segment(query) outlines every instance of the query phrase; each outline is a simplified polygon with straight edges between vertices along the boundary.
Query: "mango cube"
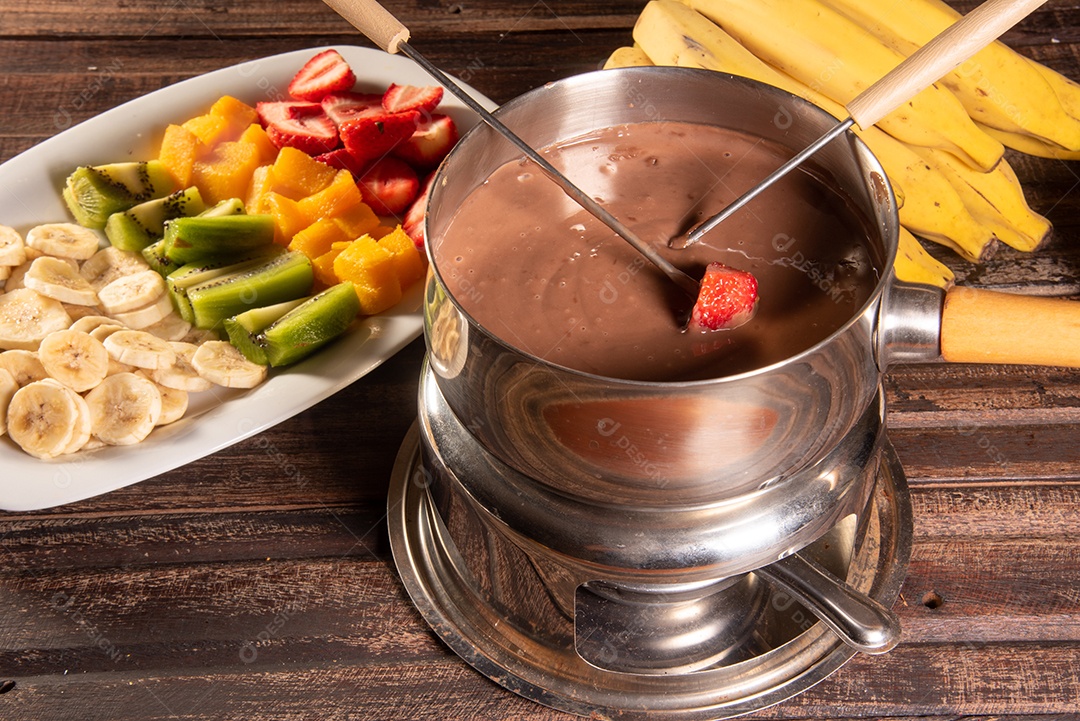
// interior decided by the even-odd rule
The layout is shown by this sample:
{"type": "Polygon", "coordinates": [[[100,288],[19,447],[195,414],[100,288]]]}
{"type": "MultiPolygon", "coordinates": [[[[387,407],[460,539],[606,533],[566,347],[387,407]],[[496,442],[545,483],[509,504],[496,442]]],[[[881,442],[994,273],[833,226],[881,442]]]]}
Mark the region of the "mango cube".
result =
{"type": "Polygon", "coordinates": [[[198,187],[206,204],[212,204],[232,198],[244,198],[247,192],[251,177],[258,165],[258,153],[253,145],[233,141],[226,141],[216,145],[204,159],[197,159],[193,166],[191,183],[198,187]]]}
{"type": "Polygon", "coordinates": [[[315,160],[302,151],[286,146],[279,151],[272,170],[274,191],[291,199],[296,200],[315,194],[330,185],[339,170],[315,160]]]}
{"type": "Polygon", "coordinates": [[[196,159],[204,150],[204,145],[198,136],[183,126],[171,124],[166,127],[158,154],[158,158],[175,178],[179,187],[187,187],[191,185],[193,167],[196,159]]]}
{"type": "Polygon", "coordinates": [[[331,246],[335,243],[351,240],[337,223],[328,218],[322,218],[294,234],[288,245],[288,249],[304,253],[308,258],[315,259],[331,250],[331,246]]]}
{"type": "Polygon", "coordinates": [[[385,248],[391,252],[399,282],[402,289],[406,289],[426,275],[426,264],[425,259],[420,253],[412,240],[399,225],[391,232],[377,241],[379,246],[385,248]]]}
{"type": "Polygon", "coordinates": [[[341,281],[349,280],[353,282],[360,304],[360,314],[373,315],[388,309],[400,301],[402,296],[402,291],[393,254],[389,249],[381,247],[371,236],[364,236],[351,242],[333,261],[334,274],[341,281]]]}

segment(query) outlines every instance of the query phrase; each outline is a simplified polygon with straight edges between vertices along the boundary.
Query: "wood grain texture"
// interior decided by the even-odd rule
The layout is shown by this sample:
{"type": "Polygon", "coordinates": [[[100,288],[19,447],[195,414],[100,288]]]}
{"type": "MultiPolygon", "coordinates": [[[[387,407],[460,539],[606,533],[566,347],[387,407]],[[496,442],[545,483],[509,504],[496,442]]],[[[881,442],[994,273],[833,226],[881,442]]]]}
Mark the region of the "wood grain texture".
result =
{"type": "MultiPolygon", "coordinates": [[[[516,696],[476,673],[443,645],[412,606],[393,566],[385,524],[385,496],[396,451],[413,420],[423,344],[418,340],[385,365],[333,397],[261,434],[182,468],[98,498],[42,511],[0,514],[0,718],[21,721],[76,719],[185,719],[568,721],[572,718],[516,696]]],[[[890,436],[909,478],[915,519],[912,561],[896,610],[904,628],[903,643],[887,656],[857,658],[801,696],[747,717],[765,719],[959,719],[1046,721],[1077,717],[1080,673],[1080,372],[1057,368],[927,364],[894,366],[884,378],[890,436]]],[[[0,0],[0,162],[97,113],[188,77],[266,55],[327,44],[370,45],[320,1],[267,2],[0,0]]],[[[611,50],[630,41],[630,28],[645,1],[387,0],[386,6],[413,31],[411,43],[437,64],[501,103],[545,82],[598,68],[611,50]]],[[[979,267],[932,246],[962,284],[1059,297],[1080,298],[1080,165],[1008,154],[1033,206],[1054,221],[1055,233],[1045,248],[1029,255],[1006,249],[979,267]]],[[[1052,0],[1004,38],[1020,51],[1080,80],[1080,3],[1052,0]]],[[[978,3],[966,0],[952,4],[966,12],[978,3]]]]}

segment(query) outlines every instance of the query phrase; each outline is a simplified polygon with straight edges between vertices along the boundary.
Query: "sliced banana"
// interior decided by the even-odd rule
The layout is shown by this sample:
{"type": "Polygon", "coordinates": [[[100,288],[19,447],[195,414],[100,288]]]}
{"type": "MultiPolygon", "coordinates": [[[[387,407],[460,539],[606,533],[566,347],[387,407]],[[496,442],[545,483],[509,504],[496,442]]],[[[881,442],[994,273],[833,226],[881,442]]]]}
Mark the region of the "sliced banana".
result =
{"type": "Polygon", "coordinates": [[[0,436],[4,435],[7,430],[7,410],[11,399],[20,386],[10,372],[0,367],[0,436]]]}
{"type": "Polygon", "coordinates": [[[27,453],[41,459],[53,458],[65,452],[75,438],[75,433],[79,425],[79,409],[74,398],[79,396],[58,383],[45,379],[22,387],[12,396],[7,412],[8,435],[27,453]]]}
{"type": "Polygon", "coordinates": [[[132,330],[124,325],[117,323],[111,318],[110,322],[99,325],[88,332],[94,338],[102,342],[110,335],[118,331],[127,330],[132,330]]]}
{"type": "Polygon", "coordinates": [[[65,259],[48,256],[43,256],[33,260],[23,279],[24,286],[34,290],[43,295],[61,302],[78,305],[95,306],[98,302],[97,295],[87,281],[65,259]]]}
{"type": "Polygon", "coordinates": [[[122,363],[149,370],[153,370],[170,366],[174,363],[176,354],[168,342],[144,331],[134,330],[122,330],[110,334],[103,341],[104,346],[112,358],[122,363]]]}
{"type": "Polygon", "coordinates": [[[176,355],[174,363],[167,367],[150,371],[150,378],[159,385],[169,388],[191,392],[202,392],[210,389],[214,384],[200,375],[191,364],[191,360],[199,348],[194,344],[177,341],[168,343],[176,355]]]}
{"type": "Polygon", "coordinates": [[[108,377],[86,395],[85,399],[90,411],[92,435],[104,443],[111,445],[130,445],[142,441],[152,431],[161,415],[162,409],[161,395],[154,383],[146,378],[133,373],[120,373],[108,377]]]}
{"type": "Polygon", "coordinates": [[[69,395],[76,408],[77,413],[72,430],[72,437],[60,455],[70,454],[82,449],[90,439],[91,423],[89,408],[84,398],[70,388],[53,378],[47,378],[43,382],[59,386],[69,395]]]}
{"type": "Polygon", "coordinates": [[[200,376],[220,386],[234,388],[252,388],[263,382],[267,375],[267,367],[247,360],[231,343],[221,340],[204,342],[193,355],[191,363],[200,376]]]}
{"type": "Polygon", "coordinates": [[[174,310],[167,315],[160,321],[142,329],[167,341],[179,341],[186,337],[192,328],[192,325],[188,322],[174,310]]]}
{"type": "MultiPolygon", "coordinates": [[[[188,391],[166,387],[155,383],[161,397],[162,408],[156,426],[164,426],[180,420],[184,415],[188,407],[189,400],[188,391]]],[[[147,371],[136,371],[136,375],[143,375],[147,371]]],[[[146,377],[153,382],[152,378],[148,376],[143,376],[146,377]]]]}
{"type": "Polygon", "coordinates": [[[46,297],[31,289],[21,288],[0,295],[0,349],[17,349],[36,350],[41,340],[51,332],[68,328],[71,323],[70,317],[58,301],[46,297]]]}
{"type": "Polygon", "coordinates": [[[165,281],[159,273],[150,269],[119,277],[102,287],[97,293],[99,304],[105,312],[113,316],[145,307],[157,301],[166,291],[165,281]]]}
{"type": "Polygon", "coordinates": [[[26,262],[26,256],[24,240],[20,234],[15,229],[5,225],[0,225],[0,266],[6,266],[11,267],[18,266],[26,262]]]}
{"type": "Polygon", "coordinates": [[[73,322],[87,316],[96,315],[100,314],[100,309],[95,305],[78,305],[62,303],[63,307],[73,322]]]}
{"type": "Polygon", "coordinates": [[[102,315],[92,314],[75,319],[70,327],[71,330],[76,330],[89,333],[98,327],[105,325],[116,325],[116,321],[110,317],[102,315]]]}
{"type": "Polygon", "coordinates": [[[118,278],[147,270],[149,266],[143,257],[137,253],[120,249],[111,245],[98,251],[91,257],[83,262],[80,267],[80,273],[95,290],[99,290],[118,278]]]}
{"type": "Polygon", "coordinates": [[[25,240],[26,246],[42,252],[46,255],[79,260],[89,259],[97,252],[101,244],[101,238],[96,232],[73,223],[50,223],[37,226],[28,231],[25,240]]]}
{"type": "Polygon", "coordinates": [[[23,281],[25,274],[29,269],[30,265],[30,260],[22,264],[11,268],[9,276],[5,282],[4,287],[5,291],[11,291],[25,287],[23,281]]]}
{"type": "Polygon", "coordinates": [[[104,380],[108,372],[110,357],[102,342],[81,331],[69,329],[51,333],[42,340],[38,350],[38,357],[43,367],[50,376],[77,392],[81,393],[90,390],[104,380]]]}
{"type": "Polygon", "coordinates": [[[0,352],[0,367],[12,375],[20,387],[35,381],[42,380],[48,376],[35,351],[18,349],[0,352]]]}
{"type": "Polygon", "coordinates": [[[174,310],[171,298],[168,293],[164,293],[157,300],[146,306],[129,311],[115,314],[115,319],[133,329],[140,330],[145,329],[161,321],[174,310]]]}

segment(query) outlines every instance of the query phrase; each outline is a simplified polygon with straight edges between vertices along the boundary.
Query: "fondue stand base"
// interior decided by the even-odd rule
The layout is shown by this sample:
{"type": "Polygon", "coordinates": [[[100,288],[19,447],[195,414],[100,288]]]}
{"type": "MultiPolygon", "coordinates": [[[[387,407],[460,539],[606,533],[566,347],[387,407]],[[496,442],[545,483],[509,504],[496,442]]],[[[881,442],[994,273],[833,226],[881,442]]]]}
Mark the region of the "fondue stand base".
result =
{"type": "MultiPolygon", "coordinates": [[[[461,539],[469,548],[459,547],[431,497],[431,476],[421,460],[419,429],[414,426],[400,449],[391,480],[388,501],[389,534],[395,563],[414,604],[441,639],[476,670],[517,694],[562,711],[595,718],[705,720],[727,718],[759,710],[803,692],[841,667],[855,652],[784,591],[752,573],[733,579],[719,579],[714,597],[725,600],[683,603],[687,615],[699,617],[669,639],[676,648],[686,637],[712,639],[714,650],[664,668],[635,666],[635,660],[664,645],[654,637],[653,617],[671,617],[667,603],[619,603],[616,616],[604,605],[618,602],[602,589],[580,588],[569,611],[545,590],[541,571],[497,530],[461,539]],[[620,629],[610,629],[611,619],[628,618],[620,629]],[[712,618],[700,611],[720,609],[712,618]]],[[[873,495],[861,519],[850,516],[801,552],[823,565],[859,591],[891,607],[898,596],[910,554],[912,518],[906,478],[890,444],[885,441],[873,495]]]]}

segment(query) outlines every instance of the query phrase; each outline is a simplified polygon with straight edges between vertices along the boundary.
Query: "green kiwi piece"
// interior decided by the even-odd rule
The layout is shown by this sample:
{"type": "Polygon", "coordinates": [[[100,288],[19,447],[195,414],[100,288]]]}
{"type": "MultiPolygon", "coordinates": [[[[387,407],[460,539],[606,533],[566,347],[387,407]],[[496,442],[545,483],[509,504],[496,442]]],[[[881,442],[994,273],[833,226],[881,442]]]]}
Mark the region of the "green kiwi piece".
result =
{"type": "Polygon", "coordinates": [[[77,222],[86,227],[101,230],[105,228],[109,216],[149,200],[165,196],[176,190],[175,180],[163,164],[156,160],[142,162],[138,161],[121,162],[95,166],[81,166],[69,175],[62,191],[62,196],[77,222]]]}
{"type": "Polygon", "coordinates": [[[258,249],[240,258],[219,259],[203,262],[194,262],[182,265],[165,276],[166,287],[176,307],[184,319],[190,323],[194,323],[195,317],[191,302],[188,298],[188,290],[202,283],[233,274],[262,263],[286,251],[277,246],[258,249]]]}
{"type": "Polygon", "coordinates": [[[164,253],[170,261],[182,263],[196,262],[210,258],[233,257],[257,248],[273,245],[274,231],[273,217],[264,214],[244,215],[199,216],[173,219],[166,223],[164,253]]]}
{"type": "Polygon", "coordinates": [[[313,267],[310,260],[300,252],[284,251],[262,262],[253,264],[241,270],[207,280],[186,289],[186,297],[192,308],[194,325],[199,328],[209,329],[218,327],[224,319],[241,313],[255,307],[268,306],[309,295],[314,279],[313,267]]]}
{"type": "Polygon", "coordinates": [[[292,364],[306,357],[345,332],[359,313],[360,304],[352,282],[347,281],[335,285],[314,296],[295,304],[280,304],[266,308],[254,309],[224,321],[224,326],[230,340],[250,360],[275,367],[292,364]]]}
{"type": "Polygon", "coordinates": [[[198,188],[190,187],[167,196],[146,201],[123,211],[110,215],[105,226],[105,234],[112,245],[123,250],[138,252],[163,237],[166,222],[175,218],[200,214],[206,209],[198,188]]]}

